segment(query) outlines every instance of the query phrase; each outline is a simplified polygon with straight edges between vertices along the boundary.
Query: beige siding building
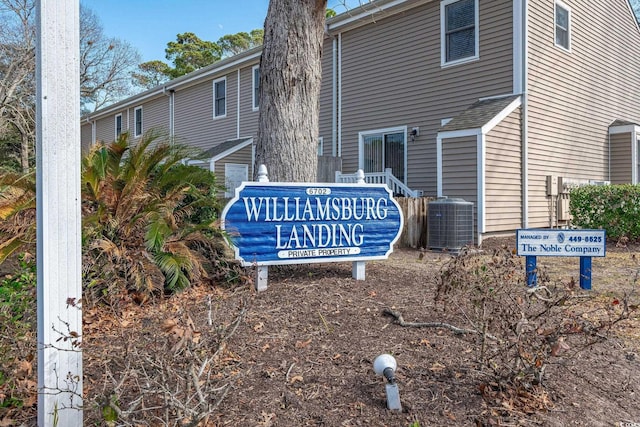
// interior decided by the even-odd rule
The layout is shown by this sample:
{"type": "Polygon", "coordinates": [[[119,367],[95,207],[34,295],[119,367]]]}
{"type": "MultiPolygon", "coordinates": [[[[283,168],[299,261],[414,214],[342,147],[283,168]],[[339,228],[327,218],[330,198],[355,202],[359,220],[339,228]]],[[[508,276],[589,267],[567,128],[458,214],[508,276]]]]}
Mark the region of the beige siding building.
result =
{"type": "MultiPolygon", "coordinates": [[[[640,30],[627,0],[588,2],[576,0],[378,0],[327,20],[322,63],[323,78],[320,99],[318,154],[347,174],[360,169],[371,176],[391,169],[394,179],[414,194],[460,198],[473,203],[476,243],[486,236],[510,232],[523,227],[552,227],[570,225],[570,217],[558,206],[565,206],[571,186],[593,183],[638,183],[640,162],[640,30]]],[[[151,129],[163,129],[178,141],[200,148],[209,158],[200,164],[213,170],[231,191],[240,181],[253,178],[254,140],[257,134],[260,48],[256,48],[172,81],[85,117],[82,124],[83,148],[98,140],[110,141],[121,131],[136,137],[151,129]]]]}

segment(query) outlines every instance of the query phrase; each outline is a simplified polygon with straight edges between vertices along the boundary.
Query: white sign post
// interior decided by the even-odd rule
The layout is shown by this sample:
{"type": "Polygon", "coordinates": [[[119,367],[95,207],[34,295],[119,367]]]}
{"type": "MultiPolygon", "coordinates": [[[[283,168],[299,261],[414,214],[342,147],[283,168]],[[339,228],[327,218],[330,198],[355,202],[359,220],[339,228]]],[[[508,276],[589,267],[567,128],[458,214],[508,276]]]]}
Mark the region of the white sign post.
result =
{"type": "Polygon", "coordinates": [[[79,0],[38,0],[36,6],[37,35],[36,54],[36,114],[37,226],[38,402],[38,426],[82,427],[82,354],[80,348],[82,322],[81,301],[81,279],[80,120],[79,47],[79,0]]]}

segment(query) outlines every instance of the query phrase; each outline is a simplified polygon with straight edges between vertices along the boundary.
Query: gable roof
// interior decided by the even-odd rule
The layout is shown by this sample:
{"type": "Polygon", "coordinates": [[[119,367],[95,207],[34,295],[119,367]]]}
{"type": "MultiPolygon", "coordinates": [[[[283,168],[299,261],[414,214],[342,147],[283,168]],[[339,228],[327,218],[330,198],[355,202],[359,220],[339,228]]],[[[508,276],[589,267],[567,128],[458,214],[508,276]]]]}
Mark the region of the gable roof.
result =
{"type": "Polygon", "coordinates": [[[471,129],[477,129],[481,128],[495,117],[506,108],[515,100],[519,98],[519,95],[508,95],[508,96],[484,99],[479,100],[439,129],[439,132],[447,132],[471,129]]]}
{"type": "Polygon", "coordinates": [[[228,155],[232,153],[253,143],[253,138],[241,138],[239,139],[228,140],[208,150],[203,153],[202,158],[210,160],[215,161],[228,155]]]}
{"type": "Polygon", "coordinates": [[[640,124],[624,120],[617,119],[608,126],[610,127],[629,126],[637,126],[640,124]]]}

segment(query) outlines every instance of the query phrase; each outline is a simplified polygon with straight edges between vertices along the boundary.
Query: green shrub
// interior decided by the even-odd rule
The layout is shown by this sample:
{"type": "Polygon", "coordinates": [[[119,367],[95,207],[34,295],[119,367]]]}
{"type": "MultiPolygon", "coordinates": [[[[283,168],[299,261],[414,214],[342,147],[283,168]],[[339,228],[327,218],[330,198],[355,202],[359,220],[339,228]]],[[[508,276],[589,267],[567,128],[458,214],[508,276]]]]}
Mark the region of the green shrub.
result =
{"type": "Polygon", "coordinates": [[[23,385],[19,386],[14,375],[17,360],[28,360],[35,350],[35,340],[33,336],[36,322],[36,266],[32,257],[26,253],[18,257],[18,264],[14,273],[5,277],[0,280],[0,324],[4,330],[0,337],[0,408],[21,408],[28,393],[23,385]]]}
{"type": "Polygon", "coordinates": [[[94,296],[112,299],[133,292],[143,299],[158,292],[179,290],[209,277],[211,261],[221,255],[217,251],[222,233],[216,221],[220,206],[217,194],[220,189],[210,171],[194,166],[183,165],[182,161],[196,156],[192,149],[166,140],[151,132],[132,145],[126,135],[110,144],[95,146],[83,160],[82,176],[84,269],[85,280],[94,296]]]}
{"type": "Polygon", "coordinates": [[[19,266],[13,274],[3,278],[0,284],[0,324],[7,325],[11,324],[28,325],[34,317],[35,298],[36,288],[36,266],[34,261],[30,255],[21,255],[19,258],[19,266]]]}
{"type": "Polygon", "coordinates": [[[640,189],[640,185],[630,185],[586,186],[577,188],[571,191],[570,208],[574,225],[587,229],[606,229],[607,237],[616,239],[622,237],[633,239],[640,238],[640,189]]]}
{"type": "MultiPolygon", "coordinates": [[[[211,171],[194,166],[183,165],[183,160],[197,158],[198,154],[191,148],[178,144],[159,134],[150,131],[134,144],[126,134],[110,144],[96,144],[83,159],[81,180],[82,214],[83,276],[84,296],[115,301],[131,296],[145,300],[153,294],[176,291],[196,283],[218,279],[223,268],[222,276],[226,277],[230,269],[222,262],[224,246],[222,242],[224,237],[219,225],[218,214],[222,208],[218,194],[221,190],[211,171]]],[[[20,251],[35,252],[35,174],[0,173],[0,264],[20,251]]]]}

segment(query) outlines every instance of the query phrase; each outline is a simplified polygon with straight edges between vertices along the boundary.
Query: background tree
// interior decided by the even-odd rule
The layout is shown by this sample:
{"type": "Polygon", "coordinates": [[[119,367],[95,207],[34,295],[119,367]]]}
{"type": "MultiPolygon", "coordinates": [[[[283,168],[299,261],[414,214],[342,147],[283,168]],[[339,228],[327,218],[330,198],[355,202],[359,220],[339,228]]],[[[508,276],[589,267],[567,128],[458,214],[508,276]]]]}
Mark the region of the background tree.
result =
{"type": "Polygon", "coordinates": [[[29,154],[32,150],[35,131],[35,123],[33,118],[35,87],[35,33],[33,24],[34,14],[33,0],[0,0],[0,7],[0,63],[0,132],[3,136],[2,142],[4,151],[19,147],[19,151],[13,153],[8,156],[19,160],[20,167],[26,172],[29,168],[29,154]]]}
{"type": "Polygon", "coordinates": [[[104,34],[103,28],[95,14],[89,9],[81,8],[80,17],[80,70],[81,100],[84,112],[97,110],[130,94],[132,90],[129,77],[131,72],[140,62],[140,56],[136,49],[124,41],[114,38],[107,38],[104,34]]]}
{"type": "Polygon", "coordinates": [[[263,41],[264,31],[263,29],[254,29],[249,33],[245,32],[241,32],[234,34],[229,34],[220,38],[217,43],[222,50],[222,56],[227,57],[236,55],[242,52],[261,45],[263,41]]]}
{"type": "Polygon", "coordinates": [[[321,77],[321,58],[327,0],[270,0],[265,25],[264,40],[260,68],[260,101],[259,124],[256,149],[256,165],[266,164],[271,181],[313,182],[317,173],[317,155],[319,100],[321,77]]]}
{"type": "Polygon", "coordinates": [[[242,32],[223,36],[216,42],[202,40],[193,33],[184,33],[176,35],[176,41],[168,42],[165,51],[167,60],[171,62],[172,66],[160,60],[153,60],[140,64],[137,71],[132,74],[133,84],[144,89],[149,89],[165,82],[214,63],[224,57],[229,57],[262,44],[263,36],[263,29],[254,29],[248,33],[242,32]]]}
{"type": "Polygon", "coordinates": [[[135,85],[145,89],[150,89],[163,83],[169,80],[172,73],[171,67],[161,60],[153,60],[142,63],[138,65],[138,71],[132,73],[132,78],[135,85]]]}
{"type": "Polygon", "coordinates": [[[166,58],[174,64],[174,68],[171,72],[171,77],[174,78],[181,76],[218,61],[221,57],[222,51],[220,47],[214,42],[202,40],[193,33],[188,32],[177,35],[177,40],[169,42],[165,50],[166,58]]]}
{"type": "MultiPolygon", "coordinates": [[[[19,151],[9,153],[10,157],[20,158],[20,166],[26,172],[33,164],[33,145],[35,138],[35,9],[35,0],[0,0],[0,143],[5,151],[19,147],[19,151]]],[[[140,59],[136,50],[126,43],[117,39],[105,37],[102,27],[93,12],[81,7],[80,24],[80,48],[81,96],[82,108],[84,112],[95,110],[130,94],[132,89],[130,82],[130,72],[140,59]]]]}

